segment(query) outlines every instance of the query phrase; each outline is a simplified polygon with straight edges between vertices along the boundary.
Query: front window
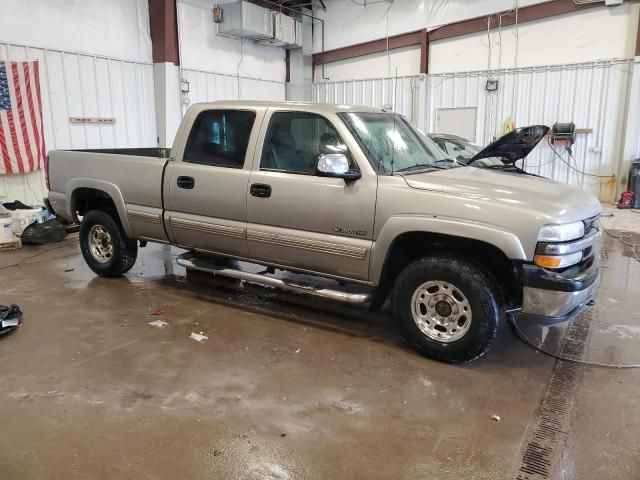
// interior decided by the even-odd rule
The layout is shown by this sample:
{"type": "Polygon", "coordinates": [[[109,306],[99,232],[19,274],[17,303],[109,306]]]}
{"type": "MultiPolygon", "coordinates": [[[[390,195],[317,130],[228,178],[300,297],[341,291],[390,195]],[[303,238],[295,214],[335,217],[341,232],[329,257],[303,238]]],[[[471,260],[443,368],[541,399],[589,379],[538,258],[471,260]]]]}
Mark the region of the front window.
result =
{"type": "Polygon", "coordinates": [[[271,118],[265,140],[259,169],[289,173],[315,175],[316,166],[319,156],[326,154],[344,154],[354,169],[355,165],[347,147],[331,123],[325,118],[315,114],[304,112],[274,112],[271,118]]]}
{"type": "Polygon", "coordinates": [[[339,113],[341,118],[347,125],[356,138],[375,168],[381,173],[404,173],[448,168],[459,165],[446,157],[431,140],[423,136],[400,116],[392,113],[364,112],[366,113],[339,113]]]}

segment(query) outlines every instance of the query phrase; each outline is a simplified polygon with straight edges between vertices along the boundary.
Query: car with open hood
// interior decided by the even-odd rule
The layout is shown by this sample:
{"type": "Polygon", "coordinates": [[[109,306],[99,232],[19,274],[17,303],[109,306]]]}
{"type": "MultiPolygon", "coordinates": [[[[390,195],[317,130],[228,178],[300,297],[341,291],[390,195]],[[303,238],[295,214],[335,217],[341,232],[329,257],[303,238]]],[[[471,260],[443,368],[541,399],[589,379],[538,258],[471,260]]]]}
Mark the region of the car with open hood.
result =
{"type": "Polygon", "coordinates": [[[527,173],[521,168],[517,166],[516,162],[525,158],[547,134],[549,127],[542,125],[534,125],[519,128],[507,133],[484,148],[462,137],[456,135],[443,133],[430,133],[429,137],[447,157],[468,166],[491,169],[504,172],[521,173],[527,173]]]}

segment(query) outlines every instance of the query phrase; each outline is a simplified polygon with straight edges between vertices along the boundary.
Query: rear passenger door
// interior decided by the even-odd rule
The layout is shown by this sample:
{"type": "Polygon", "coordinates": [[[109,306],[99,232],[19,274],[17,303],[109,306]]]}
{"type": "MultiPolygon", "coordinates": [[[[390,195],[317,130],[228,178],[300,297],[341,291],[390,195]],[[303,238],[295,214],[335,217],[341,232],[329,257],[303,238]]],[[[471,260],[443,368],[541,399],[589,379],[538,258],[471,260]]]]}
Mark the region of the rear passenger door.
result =
{"type": "Polygon", "coordinates": [[[270,109],[264,120],[260,141],[261,147],[256,153],[247,202],[248,216],[247,235],[250,258],[270,263],[345,278],[367,280],[373,231],[377,185],[377,179],[345,125],[334,115],[330,117],[304,111],[270,109]],[[361,171],[362,177],[356,181],[317,176],[315,170],[318,156],[327,153],[343,153],[350,159],[352,169],[361,171]]]}
{"type": "Polygon", "coordinates": [[[246,201],[251,162],[247,161],[253,156],[257,132],[255,126],[262,117],[262,112],[254,110],[221,109],[204,110],[197,113],[181,158],[171,162],[165,175],[165,221],[173,242],[182,246],[223,254],[243,257],[247,255],[246,230],[246,201]]]}

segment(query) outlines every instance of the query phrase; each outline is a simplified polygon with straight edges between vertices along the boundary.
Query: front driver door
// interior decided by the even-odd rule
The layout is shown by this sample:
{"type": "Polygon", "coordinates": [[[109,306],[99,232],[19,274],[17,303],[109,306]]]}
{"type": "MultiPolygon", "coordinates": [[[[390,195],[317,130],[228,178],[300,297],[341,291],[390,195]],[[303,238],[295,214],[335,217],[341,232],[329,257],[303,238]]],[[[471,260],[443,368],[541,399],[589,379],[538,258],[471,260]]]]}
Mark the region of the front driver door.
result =
{"type": "Polygon", "coordinates": [[[355,156],[360,151],[345,127],[334,114],[333,122],[325,117],[307,112],[270,109],[263,123],[261,152],[257,150],[254,168],[250,177],[250,190],[247,200],[247,238],[250,257],[270,263],[340,277],[368,280],[369,262],[372,244],[377,184],[377,178],[371,169],[361,168],[366,160],[355,156]],[[345,153],[352,163],[352,167],[361,171],[362,177],[356,181],[316,176],[315,167],[318,156],[324,153],[345,153]]]}

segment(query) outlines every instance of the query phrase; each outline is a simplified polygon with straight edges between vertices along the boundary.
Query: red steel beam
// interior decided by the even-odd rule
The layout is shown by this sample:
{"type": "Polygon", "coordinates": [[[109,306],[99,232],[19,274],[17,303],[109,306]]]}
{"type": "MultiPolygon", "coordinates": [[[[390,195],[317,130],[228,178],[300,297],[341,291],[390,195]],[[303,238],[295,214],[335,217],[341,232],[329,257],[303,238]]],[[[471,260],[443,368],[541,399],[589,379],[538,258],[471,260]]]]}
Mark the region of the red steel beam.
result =
{"type": "MultiPolygon", "coordinates": [[[[554,0],[544,3],[518,8],[518,23],[522,23],[547,18],[553,16],[581,11],[587,9],[597,7],[606,8],[600,3],[578,5],[572,0],[554,0]]],[[[449,24],[427,32],[426,51],[421,51],[421,72],[428,70],[428,65],[423,65],[424,59],[428,57],[428,46],[429,42],[457,36],[480,32],[487,30],[487,16],[483,16],[449,24]]],[[[313,64],[318,65],[375,53],[386,51],[387,47],[387,39],[383,38],[371,41],[318,53],[313,55],[313,64]]],[[[420,45],[423,49],[425,43],[423,29],[389,37],[389,49],[398,48],[414,45],[420,45]]],[[[503,16],[502,27],[515,24],[515,15],[503,16]]],[[[494,30],[498,25],[498,21],[492,21],[490,27],[494,30]]],[[[640,49],[640,36],[636,47],[640,49]]]]}
{"type": "Polygon", "coordinates": [[[179,65],[179,54],[177,25],[176,0],[148,0],[149,10],[150,30],[150,34],[152,42],[152,55],[154,63],[170,62],[179,65]]]}
{"type": "MultiPolygon", "coordinates": [[[[384,38],[372,41],[314,54],[313,57],[313,64],[315,65],[343,60],[374,53],[385,52],[387,49],[387,38],[384,38]]],[[[395,49],[413,45],[417,45],[421,43],[421,30],[388,37],[388,49],[395,49]]]]}
{"type": "Polygon", "coordinates": [[[420,49],[421,47],[420,56],[421,61],[420,66],[420,73],[428,74],[429,65],[429,34],[426,28],[421,31],[421,38],[420,49]]]}
{"type": "MultiPolygon", "coordinates": [[[[595,7],[604,7],[604,5],[598,3],[578,5],[572,0],[553,0],[548,2],[538,4],[519,8],[518,13],[518,23],[521,23],[538,20],[558,15],[576,12],[595,7]]],[[[453,23],[430,31],[429,37],[431,41],[439,40],[472,33],[487,31],[487,17],[483,16],[463,21],[453,23]]],[[[510,15],[502,17],[502,27],[515,24],[515,15],[510,15]]],[[[491,28],[497,28],[499,22],[495,21],[491,23],[491,28]]]]}

